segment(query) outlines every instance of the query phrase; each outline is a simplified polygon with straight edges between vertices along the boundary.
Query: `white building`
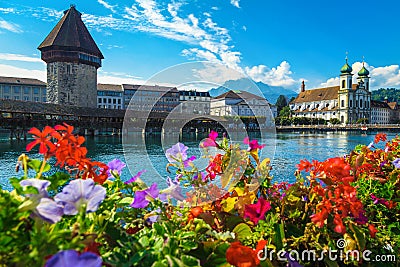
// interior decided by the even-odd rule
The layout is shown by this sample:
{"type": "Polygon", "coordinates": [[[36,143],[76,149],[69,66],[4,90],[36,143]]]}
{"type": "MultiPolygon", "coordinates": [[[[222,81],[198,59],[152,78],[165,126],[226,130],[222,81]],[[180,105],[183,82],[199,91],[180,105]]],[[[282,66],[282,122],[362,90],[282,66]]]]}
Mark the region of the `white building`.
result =
{"type": "Polygon", "coordinates": [[[275,106],[269,104],[267,100],[263,97],[256,95],[250,93],[245,91],[236,91],[231,90],[212,99],[210,105],[210,114],[216,116],[247,116],[266,117],[270,117],[272,114],[275,118],[277,114],[277,110],[275,106]]]}
{"type": "Polygon", "coordinates": [[[210,104],[211,98],[209,92],[198,92],[193,90],[189,91],[181,90],[183,91],[179,91],[180,97],[179,101],[180,99],[179,111],[183,113],[192,114],[198,114],[209,115],[210,113],[210,104]]]}
{"type": "Polygon", "coordinates": [[[128,107],[133,110],[137,110],[150,111],[148,110],[163,112],[169,112],[173,110],[179,103],[179,92],[176,87],[172,87],[153,85],[155,86],[145,85],[139,85],[123,84],[124,105],[124,109],[127,109],[128,107]],[[134,101],[130,102],[133,96],[134,101]]]}
{"type": "Polygon", "coordinates": [[[109,84],[98,84],[97,87],[97,107],[99,108],[112,109],[122,109],[123,107],[123,89],[121,85],[109,84]]]}
{"type": "Polygon", "coordinates": [[[370,123],[373,124],[385,124],[398,123],[399,121],[399,108],[396,102],[391,102],[389,103],[386,98],[384,102],[376,101],[372,100],[371,103],[371,119],[370,123]]]}
{"type": "Polygon", "coordinates": [[[297,97],[290,103],[290,107],[296,117],[320,118],[325,120],[329,120],[333,118],[339,119],[341,123],[355,123],[361,119],[365,119],[370,120],[371,110],[371,93],[369,90],[370,85],[369,82],[369,71],[363,66],[361,70],[358,73],[357,84],[352,84],[352,69],[348,63],[346,57],[346,62],[340,71],[339,81],[340,81],[338,86],[305,90],[305,85],[303,81],[301,91],[297,97]]]}
{"type": "Polygon", "coordinates": [[[46,102],[46,83],[36,79],[25,78],[9,77],[0,77],[0,99],[20,100],[24,101],[39,102],[46,102]]]}

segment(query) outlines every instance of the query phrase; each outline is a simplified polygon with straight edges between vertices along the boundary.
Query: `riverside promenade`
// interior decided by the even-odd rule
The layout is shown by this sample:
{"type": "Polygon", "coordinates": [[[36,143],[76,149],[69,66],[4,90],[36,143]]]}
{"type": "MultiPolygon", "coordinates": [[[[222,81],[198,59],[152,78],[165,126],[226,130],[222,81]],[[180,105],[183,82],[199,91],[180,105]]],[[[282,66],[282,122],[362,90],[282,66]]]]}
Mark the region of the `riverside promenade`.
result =
{"type": "Polygon", "coordinates": [[[382,125],[376,124],[364,124],[362,125],[303,125],[281,126],[276,126],[277,132],[325,132],[348,131],[354,131],[366,133],[369,132],[373,133],[376,132],[400,132],[400,124],[386,124],[382,125]]]}

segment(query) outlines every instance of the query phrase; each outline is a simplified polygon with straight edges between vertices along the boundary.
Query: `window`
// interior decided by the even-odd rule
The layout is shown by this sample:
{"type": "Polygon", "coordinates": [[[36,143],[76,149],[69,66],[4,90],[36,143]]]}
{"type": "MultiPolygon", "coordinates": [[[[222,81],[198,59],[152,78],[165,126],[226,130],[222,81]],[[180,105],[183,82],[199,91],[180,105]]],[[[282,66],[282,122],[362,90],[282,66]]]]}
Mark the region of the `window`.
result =
{"type": "Polygon", "coordinates": [[[118,104],[121,104],[121,99],[118,99],[118,104]]]}
{"type": "Polygon", "coordinates": [[[113,104],[116,104],[116,99],[114,97],[113,102],[113,104]]]}
{"type": "Polygon", "coordinates": [[[4,92],[3,90],[4,94],[6,94],[10,93],[10,86],[4,86],[4,92]]]}
{"type": "Polygon", "coordinates": [[[39,88],[35,87],[34,89],[33,87],[33,91],[35,95],[38,94],[39,94],[39,88]]]}
{"type": "Polygon", "coordinates": [[[34,97],[34,101],[37,102],[39,102],[39,97],[34,97]]]}
{"type": "Polygon", "coordinates": [[[102,101],[102,99],[100,97],[98,100],[98,103],[101,103],[102,101]]]}
{"type": "Polygon", "coordinates": [[[352,107],[352,100],[350,100],[349,106],[352,107]]]}
{"type": "Polygon", "coordinates": [[[15,86],[13,92],[14,90],[14,94],[19,94],[20,92],[20,86],[15,86]]]}
{"type": "Polygon", "coordinates": [[[14,96],[14,100],[19,100],[19,96],[14,96]]]}
{"type": "Polygon", "coordinates": [[[361,99],[360,100],[360,108],[362,108],[363,103],[361,99]]]}
{"type": "Polygon", "coordinates": [[[341,107],[344,107],[345,105],[345,104],[344,100],[341,100],[341,107]]]}
{"type": "Polygon", "coordinates": [[[42,97],[42,102],[46,102],[46,97],[42,97]]]}
{"type": "Polygon", "coordinates": [[[72,74],[71,66],[72,65],[68,64],[67,65],[66,73],[68,74],[72,74]]]}
{"type": "Polygon", "coordinates": [[[345,88],[345,80],[342,80],[342,88],[345,88]]]}
{"type": "Polygon", "coordinates": [[[28,96],[24,96],[24,100],[27,101],[29,101],[29,97],[28,96]]]}
{"type": "MultiPolygon", "coordinates": [[[[111,103],[111,99],[109,97],[108,102],[110,105],[111,103]]],[[[109,107],[110,109],[110,106],[109,107]]]]}
{"type": "Polygon", "coordinates": [[[24,94],[30,94],[30,88],[28,87],[24,87],[24,94]]]}

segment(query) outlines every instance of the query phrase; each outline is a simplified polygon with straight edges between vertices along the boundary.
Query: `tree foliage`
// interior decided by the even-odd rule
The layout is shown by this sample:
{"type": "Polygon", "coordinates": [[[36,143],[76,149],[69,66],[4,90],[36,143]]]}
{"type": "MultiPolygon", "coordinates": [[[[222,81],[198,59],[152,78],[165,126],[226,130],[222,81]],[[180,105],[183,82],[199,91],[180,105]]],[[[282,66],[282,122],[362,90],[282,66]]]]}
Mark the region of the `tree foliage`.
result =
{"type": "Polygon", "coordinates": [[[392,88],[380,88],[380,89],[373,91],[371,91],[372,100],[380,101],[384,101],[387,96],[388,101],[391,102],[398,102],[400,98],[400,89],[392,88]]]}
{"type": "Polygon", "coordinates": [[[280,95],[277,100],[276,103],[278,114],[279,114],[282,109],[288,105],[286,97],[284,95],[280,95]]]}

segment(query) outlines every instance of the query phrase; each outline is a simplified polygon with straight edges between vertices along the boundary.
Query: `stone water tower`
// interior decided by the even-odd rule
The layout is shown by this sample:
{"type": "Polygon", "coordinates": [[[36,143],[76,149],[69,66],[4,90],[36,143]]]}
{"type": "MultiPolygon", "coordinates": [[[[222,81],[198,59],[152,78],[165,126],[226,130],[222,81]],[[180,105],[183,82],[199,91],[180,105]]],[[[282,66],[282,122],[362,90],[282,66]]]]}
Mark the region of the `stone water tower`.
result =
{"type": "Polygon", "coordinates": [[[64,11],[64,15],[38,48],[41,52],[41,59],[47,63],[47,102],[65,105],[84,107],[91,107],[95,108],[97,105],[97,70],[101,65],[101,61],[104,57],[89,32],[82,20],[81,13],[77,11],[74,5],[71,5],[70,9],[64,11]]]}

